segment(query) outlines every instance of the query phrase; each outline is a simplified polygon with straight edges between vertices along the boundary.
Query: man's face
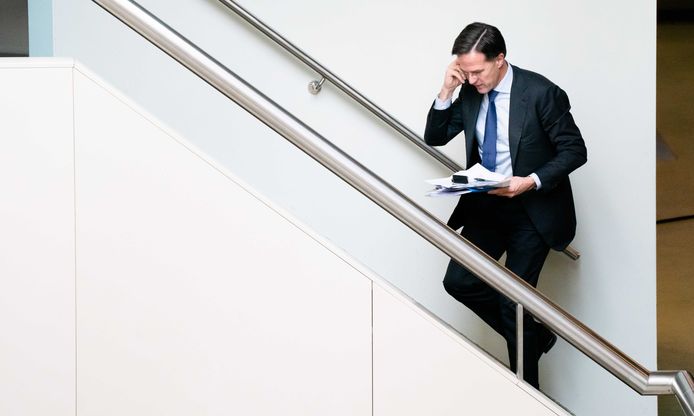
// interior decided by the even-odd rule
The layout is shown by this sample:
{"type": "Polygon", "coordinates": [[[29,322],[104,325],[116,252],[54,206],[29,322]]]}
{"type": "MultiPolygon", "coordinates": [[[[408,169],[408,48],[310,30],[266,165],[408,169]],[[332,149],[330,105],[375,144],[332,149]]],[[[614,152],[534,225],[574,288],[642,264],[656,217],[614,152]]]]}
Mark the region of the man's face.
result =
{"type": "Polygon", "coordinates": [[[475,87],[480,94],[486,94],[497,86],[505,74],[507,69],[505,65],[504,54],[500,54],[491,61],[487,60],[485,54],[475,51],[459,55],[456,60],[461,71],[467,82],[475,87]]]}

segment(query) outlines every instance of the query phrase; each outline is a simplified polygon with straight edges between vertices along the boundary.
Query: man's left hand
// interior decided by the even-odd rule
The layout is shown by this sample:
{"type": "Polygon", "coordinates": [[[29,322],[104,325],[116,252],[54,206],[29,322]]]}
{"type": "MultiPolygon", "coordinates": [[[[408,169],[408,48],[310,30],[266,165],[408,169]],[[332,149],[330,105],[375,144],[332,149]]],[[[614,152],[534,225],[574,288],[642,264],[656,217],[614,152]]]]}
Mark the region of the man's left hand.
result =
{"type": "Polygon", "coordinates": [[[511,198],[519,195],[527,191],[534,189],[536,186],[536,184],[532,177],[511,177],[510,182],[508,187],[498,188],[488,192],[489,194],[501,196],[511,198]]]}

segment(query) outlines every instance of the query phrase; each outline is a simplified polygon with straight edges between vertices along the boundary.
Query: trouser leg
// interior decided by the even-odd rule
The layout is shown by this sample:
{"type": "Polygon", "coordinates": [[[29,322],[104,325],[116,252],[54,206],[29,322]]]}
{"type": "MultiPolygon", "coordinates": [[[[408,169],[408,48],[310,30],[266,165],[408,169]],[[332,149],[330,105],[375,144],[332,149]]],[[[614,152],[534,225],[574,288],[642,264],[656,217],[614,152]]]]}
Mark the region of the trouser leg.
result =
{"type": "MultiPolygon", "coordinates": [[[[521,227],[516,228],[509,236],[507,251],[506,267],[534,287],[536,287],[541,269],[548,254],[549,248],[533,226],[521,227]]],[[[542,352],[538,340],[541,331],[547,331],[528,314],[524,314],[523,323],[523,372],[525,381],[539,389],[538,361],[542,352]]],[[[505,338],[507,342],[507,346],[511,370],[515,372],[517,368],[516,362],[517,358],[516,303],[503,296],[500,296],[500,306],[505,338]]]]}
{"type": "MultiPolygon", "coordinates": [[[[443,282],[445,290],[454,298],[465,305],[496,331],[503,336],[505,332],[499,306],[500,295],[491,287],[455,261],[450,260],[443,282]]],[[[492,230],[474,225],[464,227],[461,235],[492,257],[498,260],[504,252],[504,248],[495,232],[492,230]]]]}
{"type": "MultiPolygon", "coordinates": [[[[479,221],[465,226],[462,231],[462,236],[496,260],[505,252],[507,253],[506,267],[531,285],[535,287],[549,249],[530,221],[519,201],[498,199],[494,197],[487,206],[479,221]]],[[[447,292],[474,312],[506,340],[511,370],[516,372],[516,304],[503,296],[465,268],[452,260],[449,264],[443,283],[447,292]]],[[[538,343],[538,334],[546,330],[527,314],[524,318],[524,380],[539,389],[538,370],[538,361],[542,348],[538,343]]]]}

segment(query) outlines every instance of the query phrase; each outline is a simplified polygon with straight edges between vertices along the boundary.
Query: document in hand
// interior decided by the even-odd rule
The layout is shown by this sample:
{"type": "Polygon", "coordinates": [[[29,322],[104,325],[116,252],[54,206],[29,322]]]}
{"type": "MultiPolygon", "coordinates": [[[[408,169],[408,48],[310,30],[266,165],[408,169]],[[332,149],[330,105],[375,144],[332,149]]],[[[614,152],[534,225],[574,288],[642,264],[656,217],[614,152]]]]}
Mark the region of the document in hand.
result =
{"type": "Polygon", "coordinates": [[[476,164],[469,169],[457,172],[449,177],[428,180],[426,181],[436,187],[425,195],[434,197],[441,196],[455,196],[473,192],[484,192],[496,188],[509,186],[510,179],[499,173],[489,171],[480,164],[476,164]]]}

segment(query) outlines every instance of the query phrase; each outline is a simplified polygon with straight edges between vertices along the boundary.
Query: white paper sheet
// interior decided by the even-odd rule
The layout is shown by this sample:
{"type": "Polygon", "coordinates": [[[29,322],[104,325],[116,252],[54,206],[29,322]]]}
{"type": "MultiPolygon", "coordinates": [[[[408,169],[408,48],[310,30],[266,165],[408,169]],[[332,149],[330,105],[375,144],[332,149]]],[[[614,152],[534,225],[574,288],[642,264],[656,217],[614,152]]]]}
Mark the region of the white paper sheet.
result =
{"type": "Polygon", "coordinates": [[[425,195],[434,197],[447,196],[456,196],[472,192],[485,192],[494,188],[509,186],[510,179],[501,174],[490,171],[479,164],[476,164],[469,169],[457,172],[453,175],[462,175],[468,178],[469,183],[457,183],[453,182],[453,176],[425,180],[428,183],[436,187],[425,195]]]}

